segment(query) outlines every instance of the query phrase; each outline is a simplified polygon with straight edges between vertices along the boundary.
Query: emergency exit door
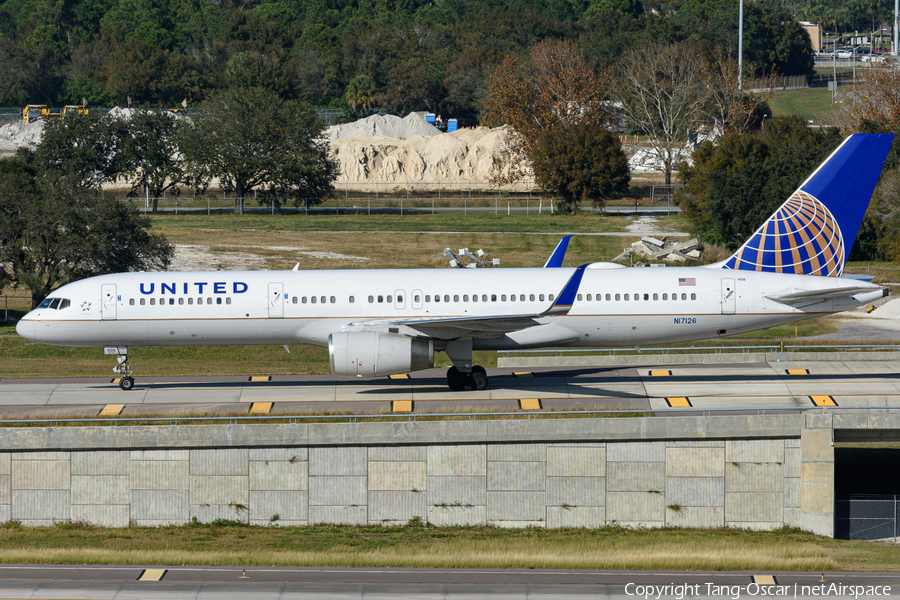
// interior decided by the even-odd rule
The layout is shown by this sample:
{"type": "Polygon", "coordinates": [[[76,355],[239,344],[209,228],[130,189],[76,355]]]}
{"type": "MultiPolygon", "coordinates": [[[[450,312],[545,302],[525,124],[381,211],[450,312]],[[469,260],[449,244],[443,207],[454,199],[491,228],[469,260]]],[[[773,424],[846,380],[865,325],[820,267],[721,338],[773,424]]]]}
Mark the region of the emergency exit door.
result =
{"type": "Polygon", "coordinates": [[[721,284],[722,301],[721,308],[722,314],[735,314],[736,295],[734,279],[722,279],[721,284]]]}
{"type": "Polygon", "coordinates": [[[282,318],[284,314],[284,286],[280,283],[270,283],[268,286],[268,314],[269,318],[282,318]]]}
{"type": "Polygon", "coordinates": [[[101,315],[103,320],[116,320],[117,316],[117,307],[118,299],[115,284],[103,284],[101,291],[102,302],[101,303],[101,315]]]}

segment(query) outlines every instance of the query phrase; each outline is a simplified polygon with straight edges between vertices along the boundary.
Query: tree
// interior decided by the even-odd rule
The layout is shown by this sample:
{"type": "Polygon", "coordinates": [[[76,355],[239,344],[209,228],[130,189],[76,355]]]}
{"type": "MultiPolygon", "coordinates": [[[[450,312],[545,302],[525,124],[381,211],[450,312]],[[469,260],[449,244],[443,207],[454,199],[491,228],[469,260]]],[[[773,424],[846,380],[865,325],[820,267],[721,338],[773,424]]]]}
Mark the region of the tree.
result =
{"type": "Polygon", "coordinates": [[[839,120],[844,129],[856,132],[864,121],[868,121],[890,132],[900,131],[900,72],[894,66],[879,66],[860,71],[851,93],[845,94],[846,98],[842,105],[839,120]]]}
{"type": "Polygon", "coordinates": [[[693,154],[694,165],[683,172],[687,188],[678,194],[677,199],[694,232],[706,241],[736,249],[790,196],[809,175],[841,142],[840,133],[835,128],[811,129],[800,117],[783,117],[767,122],[765,131],[751,135],[726,134],[714,145],[709,142],[703,142],[693,154]]]}
{"type": "Polygon", "coordinates": [[[491,77],[490,96],[486,102],[485,120],[488,124],[497,125],[505,123],[512,127],[517,137],[513,145],[518,147],[525,156],[529,155],[541,132],[559,123],[568,124],[590,121],[606,124],[614,114],[608,99],[612,85],[610,70],[593,66],[572,42],[542,42],[536,46],[527,59],[511,56],[504,60],[491,77]]]}
{"type": "Polygon", "coordinates": [[[376,86],[372,78],[366,75],[359,75],[350,81],[345,91],[344,100],[351,109],[363,116],[367,116],[375,104],[376,86]]]}
{"type": "Polygon", "coordinates": [[[618,97],[626,120],[629,126],[648,135],[650,144],[662,162],[666,185],[670,185],[673,168],[680,160],[681,154],[688,144],[688,130],[694,129],[704,121],[703,107],[708,97],[702,83],[703,61],[695,52],[684,44],[665,44],[656,46],[648,45],[640,46],[627,53],[619,65],[618,97]]]}
{"type": "Polygon", "coordinates": [[[242,215],[244,197],[255,189],[277,190],[281,193],[314,193],[313,203],[329,192],[337,173],[337,168],[322,136],[323,126],[312,109],[303,103],[283,100],[270,91],[258,88],[237,88],[214,93],[202,105],[202,111],[194,118],[193,126],[185,129],[182,139],[187,171],[198,180],[205,181],[217,176],[224,187],[236,193],[235,212],[242,215]]]}
{"type": "Polygon", "coordinates": [[[69,115],[62,119],[46,122],[40,143],[36,146],[34,160],[38,162],[46,175],[54,177],[66,177],[78,181],[81,185],[98,187],[106,181],[115,181],[120,175],[123,169],[121,149],[125,138],[123,130],[124,122],[105,114],[91,113],[86,115],[69,115]]]}
{"type": "Polygon", "coordinates": [[[738,81],[744,77],[744,73],[739,73],[737,61],[720,47],[715,52],[713,58],[706,62],[701,73],[701,80],[705,89],[707,104],[705,110],[721,128],[723,132],[743,134],[759,128],[764,115],[768,109],[767,101],[775,88],[775,76],[763,77],[760,90],[750,93],[744,92],[739,88],[738,81]]]}
{"type": "Polygon", "coordinates": [[[544,189],[552,192],[576,212],[580,202],[602,204],[610,193],[627,191],[630,178],[628,161],[622,149],[618,136],[596,123],[580,123],[570,124],[560,123],[540,133],[534,148],[532,165],[537,183],[544,189]]]}
{"type": "Polygon", "coordinates": [[[155,214],[158,209],[158,199],[167,190],[175,188],[186,181],[187,175],[180,144],[186,121],[170,112],[136,110],[127,117],[120,117],[121,123],[119,129],[122,135],[117,162],[121,165],[122,175],[131,185],[131,194],[139,196],[146,192],[152,199],[152,209],[155,214]]]}
{"type": "Polygon", "coordinates": [[[59,177],[46,177],[39,162],[31,150],[21,150],[14,156],[0,160],[0,238],[0,263],[8,264],[8,276],[14,286],[30,290],[33,307],[58,286],[91,276],[125,271],[165,269],[173,254],[173,248],[162,235],[149,233],[151,222],[128,203],[98,197],[94,189],[87,186],[78,178],[66,175],[59,177]]]}
{"type": "Polygon", "coordinates": [[[421,67],[408,64],[395,67],[389,71],[387,88],[382,92],[378,93],[375,98],[380,105],[391,110],[400,116],[404,116],[412,109],[422,107],[429,107],[433,104],[434,92],[434,84],[421,67]]]}

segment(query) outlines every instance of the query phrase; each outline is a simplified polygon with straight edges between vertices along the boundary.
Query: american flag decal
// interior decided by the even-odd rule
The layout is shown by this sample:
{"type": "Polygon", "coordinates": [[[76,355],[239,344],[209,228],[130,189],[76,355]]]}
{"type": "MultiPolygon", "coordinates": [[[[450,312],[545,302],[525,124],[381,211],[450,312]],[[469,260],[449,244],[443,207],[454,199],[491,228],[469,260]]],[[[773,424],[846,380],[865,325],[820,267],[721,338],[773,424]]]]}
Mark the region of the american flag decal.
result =
{"type": "Polygon", "coordinates": [[[679,278],[678,281],[679,286],[696,286],[696,279],[694,278],[679,278]]]}

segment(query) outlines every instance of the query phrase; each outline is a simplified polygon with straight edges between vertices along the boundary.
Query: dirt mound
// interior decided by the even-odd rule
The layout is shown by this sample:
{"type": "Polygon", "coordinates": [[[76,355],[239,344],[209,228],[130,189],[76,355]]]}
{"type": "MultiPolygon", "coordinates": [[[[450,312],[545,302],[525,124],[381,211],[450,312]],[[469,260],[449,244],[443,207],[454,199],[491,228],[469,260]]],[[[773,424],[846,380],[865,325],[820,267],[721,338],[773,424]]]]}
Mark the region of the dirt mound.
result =
{"type": "Polygon", "coordinates": [[[438,129],[431,125],[420,115],[416,113],[411,113],[404,118],[391,115],[374,115],[350,123],[332,126],[327,129],[326,136],[330,141],[361,136],[380,138],[407,138],[417,136],[434,136],[442,133],[438,129]]]}
{"type": "Polygon", "coordinates": [[[44,125],[44,121],[36,121],[30,124],[18,123],[12,123],[4,125],[0,128],[0,152],[14,152],[20,147],[39,143],[42,136],[44,125]]]}

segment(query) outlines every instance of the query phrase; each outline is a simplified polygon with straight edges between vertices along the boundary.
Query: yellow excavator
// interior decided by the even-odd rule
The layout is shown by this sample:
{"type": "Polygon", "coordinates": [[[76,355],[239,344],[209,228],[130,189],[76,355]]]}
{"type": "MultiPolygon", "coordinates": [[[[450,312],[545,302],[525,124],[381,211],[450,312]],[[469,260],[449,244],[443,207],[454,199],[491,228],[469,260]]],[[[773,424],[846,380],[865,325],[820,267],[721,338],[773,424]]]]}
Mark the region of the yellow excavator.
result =
{"type": "Polygon", "coordinates": [[[84,116],[88,115],[90,111],[88,108],[78,105],[66,105],[61,113],[63,117],[71,115],[84,116]]]}
{"type": "Polygon", "coordinates": [[[48,107],[45,105],[27,105],[22,111],[22,123],[27,124],[40,120],[50,118],[50,113],[48,107]]]}

